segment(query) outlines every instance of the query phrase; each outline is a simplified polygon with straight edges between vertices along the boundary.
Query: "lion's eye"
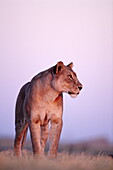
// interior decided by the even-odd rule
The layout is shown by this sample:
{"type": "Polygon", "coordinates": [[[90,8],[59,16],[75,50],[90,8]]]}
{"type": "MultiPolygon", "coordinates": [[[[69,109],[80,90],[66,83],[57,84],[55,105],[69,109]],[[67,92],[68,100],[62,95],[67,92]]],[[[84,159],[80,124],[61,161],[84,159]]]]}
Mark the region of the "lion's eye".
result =
{"type": "Polygon", "coordinates": [[[68,75],[69,79],[72,80],[73,80],[73,79],[72,75],[68,75]]]}

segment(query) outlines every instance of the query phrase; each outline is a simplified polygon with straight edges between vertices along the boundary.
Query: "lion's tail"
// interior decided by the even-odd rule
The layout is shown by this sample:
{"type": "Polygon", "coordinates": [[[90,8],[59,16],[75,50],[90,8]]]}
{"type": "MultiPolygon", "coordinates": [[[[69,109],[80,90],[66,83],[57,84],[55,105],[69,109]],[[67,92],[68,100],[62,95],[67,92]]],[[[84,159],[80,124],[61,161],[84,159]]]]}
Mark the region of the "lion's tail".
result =
{"type": "Polygon", "coordinates": [[[22,141],[21,145],[21,149],[23,149],[24,143],[25,143],[28,130],[28,125],[27,125],[24,131],[22,141]]]}

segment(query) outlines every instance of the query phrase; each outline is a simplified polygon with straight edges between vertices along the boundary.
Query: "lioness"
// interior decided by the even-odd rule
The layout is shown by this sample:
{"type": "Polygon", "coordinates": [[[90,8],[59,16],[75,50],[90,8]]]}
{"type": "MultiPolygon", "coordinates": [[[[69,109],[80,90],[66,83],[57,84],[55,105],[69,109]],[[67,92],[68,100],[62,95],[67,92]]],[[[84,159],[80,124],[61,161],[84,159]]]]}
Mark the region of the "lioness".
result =
{"type": "Polygon", "coordinates": [[[18,96],[16,104],[15,115],[15,128],[16,132],[14,144],[14,153],[17,157],[21,155],[21,149],[23,146],[27,133],[28,128],[29,126],[31,138],[33,151],[34,155],[38,155],[39,157],[44,155],[44,149],[49,135],[50,143],[49,156],[54,159],[57,155],[58,144],[62,128],[62,123],[63,101],[63,94],[61,93],[65,92],[69,94],[70,96],[75,97],[77,96],[82,88],[82,85],[77,78],[77,77],[76,73],[72,70],[73,64],[74,63],[70,63],[70,64],[66,66],[60,61],[54,66],[45,71],[42,72],[38,74],[29,82],[24,85],[21,89],[18,96]],[[51,125],[49,132],[49,121],[51,125]]]}

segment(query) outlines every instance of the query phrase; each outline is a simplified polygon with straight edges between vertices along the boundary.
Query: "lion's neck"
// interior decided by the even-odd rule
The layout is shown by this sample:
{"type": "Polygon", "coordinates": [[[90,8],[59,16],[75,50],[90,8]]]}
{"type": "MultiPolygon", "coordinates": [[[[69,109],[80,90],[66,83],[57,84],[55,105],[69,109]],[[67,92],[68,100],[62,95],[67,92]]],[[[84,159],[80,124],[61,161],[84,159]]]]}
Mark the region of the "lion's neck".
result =
{"type": "Polygon", "coordinates": [[[35,80],[36,87],[35,92],[38,99],[39,96],[41,100],[48,103],[49,102],[54,102],[58,97],[61,93],[56,91],[55,90],[52,86],[51,84],[52,78],[52,74],[47,72],[46,70],[45,72],[41,73],[35,77],[34,82],[35,80]]]}

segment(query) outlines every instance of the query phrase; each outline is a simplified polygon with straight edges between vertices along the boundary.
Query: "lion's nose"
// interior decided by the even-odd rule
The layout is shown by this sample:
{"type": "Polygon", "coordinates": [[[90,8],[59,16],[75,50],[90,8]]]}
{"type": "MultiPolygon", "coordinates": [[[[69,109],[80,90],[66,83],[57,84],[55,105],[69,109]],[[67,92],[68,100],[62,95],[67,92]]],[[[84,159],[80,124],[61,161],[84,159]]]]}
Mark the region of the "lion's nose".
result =
{"type": "Polygon", "coordinates": [[[82,86],[77,87],[79,88],[80,91],[82,88],[82,86]]]}

